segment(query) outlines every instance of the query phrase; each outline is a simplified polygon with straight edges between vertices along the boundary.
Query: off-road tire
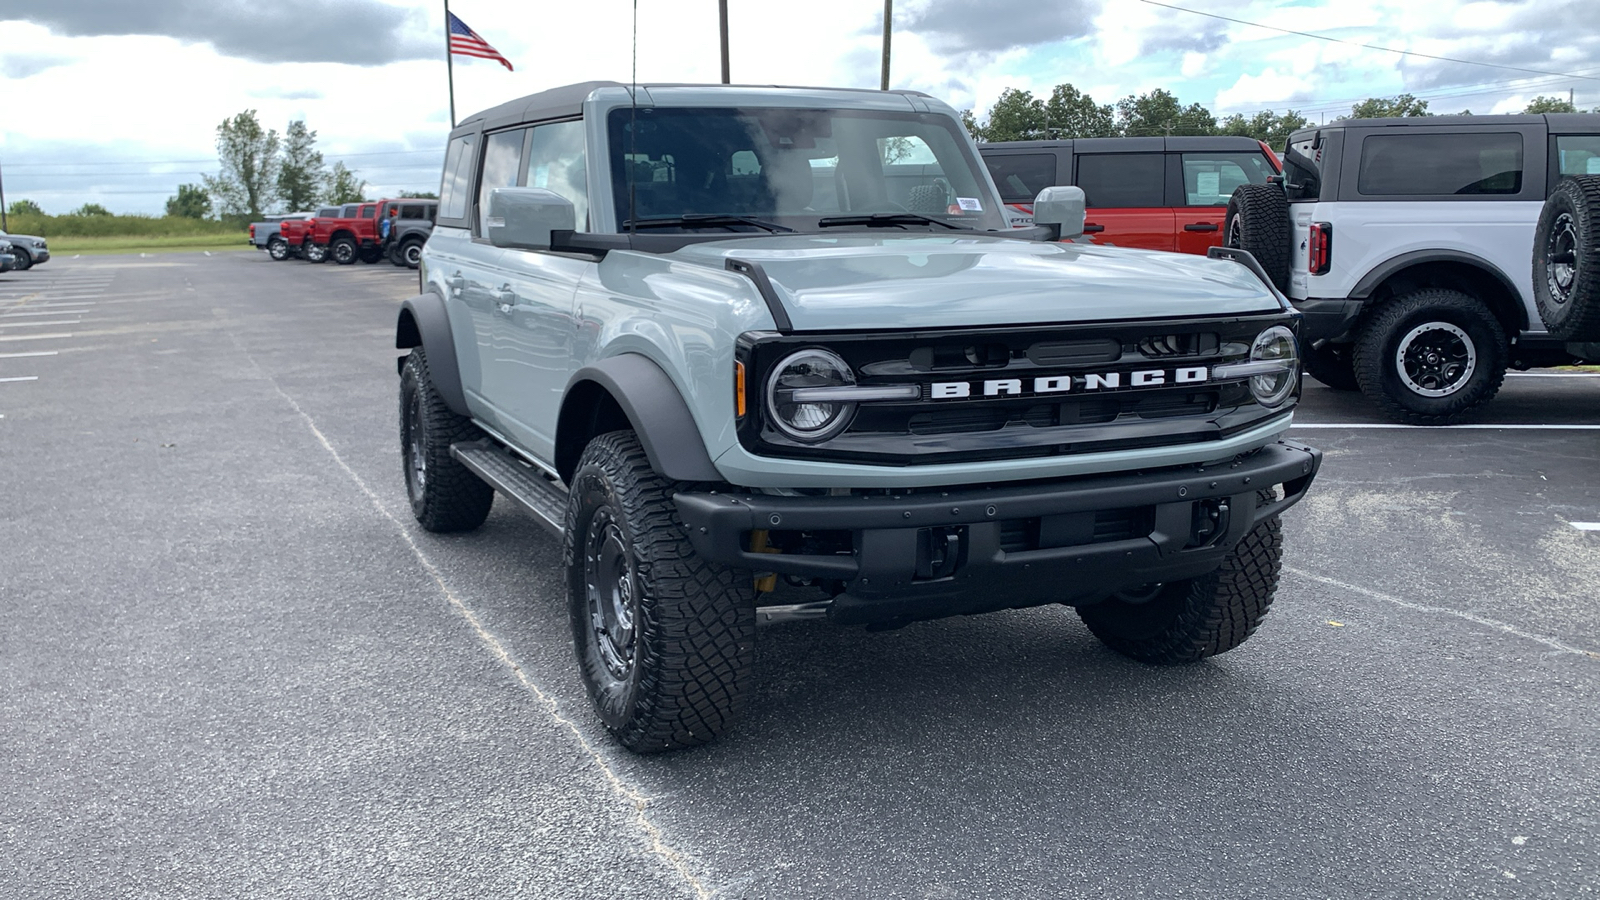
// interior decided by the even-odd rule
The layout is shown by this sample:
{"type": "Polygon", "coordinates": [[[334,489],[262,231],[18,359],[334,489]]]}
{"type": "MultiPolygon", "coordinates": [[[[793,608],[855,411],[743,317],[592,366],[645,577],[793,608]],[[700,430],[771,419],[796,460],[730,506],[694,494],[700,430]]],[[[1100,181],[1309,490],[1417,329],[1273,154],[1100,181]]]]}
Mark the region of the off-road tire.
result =
{"type": "Polygon", "coordinates": [[[286,240],[278,236],[274,236],[268,240],[266,247],[267,252],[270,258],[275,261],[282,261],[288,258],[289,254],[289,248],[286,240]]]}
{"type": "Polygon", "coordinates": [[[424,241],[418,240],[408,240],[402,244],[400,252],[405,265],[410,269],[419,269],[422,250],[424,241]]]}
{"type": "Polygon", "coordinates": [[[328,247],[310,242],[306,242],[303,246],[302,255],[309,263],[319,264],[325,262],[328,257],[328,247]]]}
{"type": "Polygon", "coordinates": [[[401,253],[401,245],[398,243],[392,243],[388,248],[385,254],[389,262],[396,267],[402,267],[406,264],[401,253]]]}
{"type": "Polygon", "coordinates": [[[1288,290],[1292,237],[1287,197],[1282,188],[1274,184],[1248,184],[1237,187],[1230,197],[1224,222],[1224,244],[1248,251],[1264,269],[1273,285],[1281,292],[1288,290]]]}
{"type": "Polygon", "coordinates": [[[1576,176],[1562,179],[1543,205],[1536,229],[1532,259],[1534,296],[1541,320],[1552,337],[1571,342],[1600,341],[1600,176],[1576,176]]]}
{"type": "Polygon", "coordinates": [[[1362,393],[1392,419],[1411,425],[1447,425],[1464,421],[1480,406],[1493,398],[1503,383],[1508,359],[1508,343],[1502,326],[1482,302],[1460,291],[1441,288],[1425,288],[1393,298],[1379,306],[1362,327],[1355,342],[1353,358],[1356,378],[1362,393]],[[1402,364],[1395,358],[1404,345],[1420,351],[1434,338],[1469,355],[1470,373],[1434,383],[1422,375],[1402,375],[1402,364]],[[1422,389],[1446,392],[1435,396],[1422,393],[1422,389]]]}
{"type": "Polygon", "coordinates": [[[340,237],[334,239],[328,246],[328,257],[340,265],[351,265],[356,261],[358,254],[358,249],[354,241],[347,237],[340,237]]]}
{"type": "Polygon", "coordinates": [[[376,264],[382,257],[382,253],[381,249],[375,246],[363,246],[358,251],[358,257],[360,261],[366,264],[376,264]]]}
{"type": "Polygon", "coordinates": [[[743,707],[752,677],[755,633],[754,586],[750,573],[710,564],[695,554],[671,498],[678,486],[655,473],[633,431],[617,431],[597,436],[586,448],[573,475],[566,516],[564,561],[568,572],[569,607],[575,652],[584,685],[603,724],[626,748],[643,754],[703,745],[729,729],[743,707]],[[612,616],[616,626],[600,631],[607,599],[629,614],[625,631],[622,616],[612,616]]]}
{"type": "Polygon", "coordinates": [[[414,515],[423,529],[438,533],[469,531],[481,525],[490,511],[495,491],[450,455],[450,444],[481,439],[485,436],[469,419],[450,410],[433,384],[423,349],[413,347],[400,373],[399,412],[402,466],[408,497],[414,515]]]}
{"type": "MultiPolygon", "coordinates": [[[[1233,650],[1250,637],[1270,610],[1278,582],[1282,550],[1281,520],[1276,515],[1259,523],[1230,551],[1217,571],[1191,579],[1161,585],[1153,597],[1141,603],[1114,597],[1078,610],[1079,616],[1095,636],[1115,651],[1142,662],[1163,666],[1190,663],[1233,650]]],[[[1257,494],[1258,507],[1275,501],[1275,491],[1262,491],[1257,494]]]]}
{"type": "Polygon", "coordinates": [[[33,260],[30,254],[24,249],[14,245],[11,252],[14,257],[13,268],[18,271],[25,271],[31,268],[33,264],[33,260]]]}
{"type": "Polygon", "coordinates": [[[1326,344],[1320,348],[1314,348],[1307,345],[1301,348],[1302,361],[1306,373],[1328,387],[1338,391],[1355,391],[1360,389],[1355,375],[1351,344],[1326,344]]]}

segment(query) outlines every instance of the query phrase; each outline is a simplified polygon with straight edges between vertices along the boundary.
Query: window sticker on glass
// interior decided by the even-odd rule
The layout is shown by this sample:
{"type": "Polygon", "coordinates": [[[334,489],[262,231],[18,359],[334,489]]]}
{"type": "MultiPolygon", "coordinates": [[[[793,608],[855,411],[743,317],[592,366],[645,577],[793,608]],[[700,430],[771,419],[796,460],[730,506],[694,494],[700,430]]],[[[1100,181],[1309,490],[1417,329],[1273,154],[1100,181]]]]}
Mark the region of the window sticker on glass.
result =
{"type": "Polygon", "coordinates": [[[534,177],[532,186],[538,188],[548,188],[549,172],[550,168],[549,164],[542,164],[535,167],[534,177]]]}
{"type": "Polygon", "coordinates": [[[1205,172],[1197,172],[1197,182],[1196,193],[1205,196],[1218,196],[1220,192],[1220,173],[1215,171],[1205,172]]]}
{"type": "Polygon", "coordinates": [[[961,211],[982,211],[982,206],[979,198],[961,197],[957,197],[957,203],[961,211]]]}
{"type": "Polygon", "coordinates": [[[1586,174],[1600,174],[1600,157],[1591,157],[1585,162],[1586,170],[1586,174]]]}

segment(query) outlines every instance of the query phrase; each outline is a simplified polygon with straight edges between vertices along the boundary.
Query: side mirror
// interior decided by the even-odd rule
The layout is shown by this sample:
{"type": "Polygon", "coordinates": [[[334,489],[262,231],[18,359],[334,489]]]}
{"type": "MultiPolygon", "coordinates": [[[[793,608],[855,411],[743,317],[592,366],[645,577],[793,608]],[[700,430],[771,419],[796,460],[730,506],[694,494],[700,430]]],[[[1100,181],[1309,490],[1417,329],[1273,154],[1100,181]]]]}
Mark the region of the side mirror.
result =
{"type": "Polygon", "coordinates": [[[1034,224],[1057,228],[1057,240],[1063,240],[1079,237],[1083,234],[1086,215],[1086,198],[1082,189],[1075,186],[1054,186],[1043,189],[1038,195],[1034,204],[1034,224]]]}
{"type": "Polygon", "coordinates": [[[501,188],[491,190],[485,222],[487,235],[495,247],[531,250],[546,250],[550,248],[552,230],[575,230],[575,208],[571,201],[551,191],[540,188],[501,188]]]}

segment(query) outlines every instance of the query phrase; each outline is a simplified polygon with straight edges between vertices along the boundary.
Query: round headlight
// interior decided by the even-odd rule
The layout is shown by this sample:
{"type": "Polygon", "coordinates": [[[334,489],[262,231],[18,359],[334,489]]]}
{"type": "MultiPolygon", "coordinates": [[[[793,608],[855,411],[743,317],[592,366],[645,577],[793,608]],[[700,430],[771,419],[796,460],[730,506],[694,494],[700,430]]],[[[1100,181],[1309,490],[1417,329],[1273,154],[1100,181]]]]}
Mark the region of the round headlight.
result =
{"type": "Polygon", "coordinates": [[[1260,404],[1270,408],[1282,405],[1292,396],[1298,384],[1299,366],[1297,342],[1291,330],[1283,326],[1273,326],[1259,333],[1252,344],[1250,355],[1251,362],[1281,362],[1286,365],[1282,371],[1253,376],[1250,380],[1250,388],[1253,395],[1260,404]]]}
{"type": "Polygon", "coordinates": [[[771,412],[773,422],[784,435],[802,442],[813,443],[829,439],[847,427],[857,405],[851,402],[807,400],[803,402],[796,400],[795,391],[810,388],[846,387],[855,384],[854,375],[846,362],[834,353],[819,349],[809,349],[797,352],[784,359],[774,370],[768,381],[766,393],[767,407],[771,412]]]}

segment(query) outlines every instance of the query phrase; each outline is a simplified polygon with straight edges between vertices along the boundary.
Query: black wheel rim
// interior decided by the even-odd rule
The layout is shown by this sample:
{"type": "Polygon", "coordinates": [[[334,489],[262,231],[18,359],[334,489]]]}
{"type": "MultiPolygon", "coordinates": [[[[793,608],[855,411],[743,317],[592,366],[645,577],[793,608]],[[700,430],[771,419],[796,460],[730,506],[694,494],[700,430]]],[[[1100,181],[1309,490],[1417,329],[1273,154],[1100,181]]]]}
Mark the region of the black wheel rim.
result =
{"type": "Polygon", "coordinates": [[[413,394],[411,403],[407,404],[402,438],[408,489],[413,500],[418,500],[423,496],[428,477],[426,456],[424,452],[424,437],[422,425],[422,397],[420,391],[413,394]]]}
{"type": "Polygon", "coordinates": [[[1235,214],[1233,218],[1228,221],[1225,239],[1225,245],[1234,248],[1240,248],[1242,245],[1242,228],[1241,226],[1242,214],[1235,214]]]}
{"type": "Polygon", "coordinates": [[[597,654],[611,676],[618,681],[626,680],[632,671],[636,651],[635,585],[630,556],[619,524],[608,508],[601,507],[594,515],[586,534],[584,561],[585,592],[592,637],[597,654]]]}
{"type": "Polygon", "coordinates": [[[1576,261],[1576,244],[1577,238],[1575,221],[1570,213],[1561,213],[1555,221],[1546,242],[1545,255],[1547,261],[1546,280],[1552,301],[1559,305],[1567,303],[1570,298],[1575,277],[1576,261]]]}
{"type": "Polygon", "coordinates": [[[1405,335],[1398,344],[1395,355],[1396,370],[1401,380],[1409,390],[1426,397],[1444,397],[1459,391],[1476,371],[1476,344],[1463,329],[1451,323],[1434,321],[1419,324],[1405,335]]]}

